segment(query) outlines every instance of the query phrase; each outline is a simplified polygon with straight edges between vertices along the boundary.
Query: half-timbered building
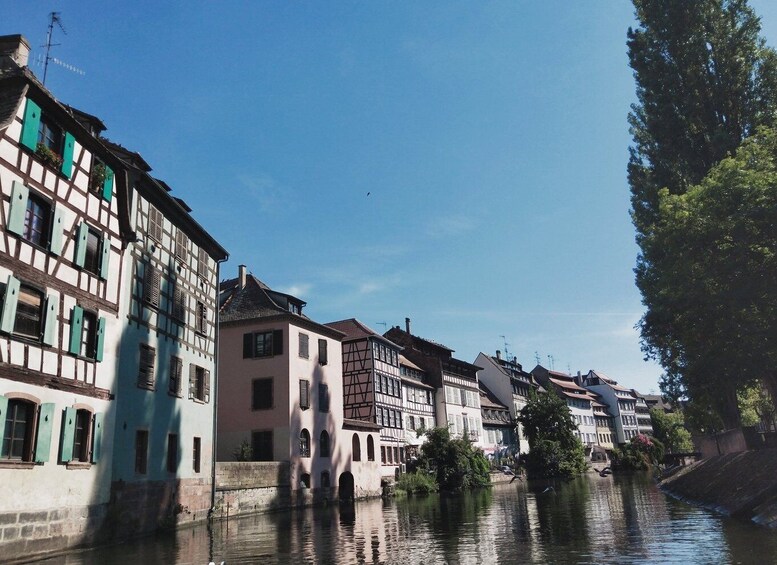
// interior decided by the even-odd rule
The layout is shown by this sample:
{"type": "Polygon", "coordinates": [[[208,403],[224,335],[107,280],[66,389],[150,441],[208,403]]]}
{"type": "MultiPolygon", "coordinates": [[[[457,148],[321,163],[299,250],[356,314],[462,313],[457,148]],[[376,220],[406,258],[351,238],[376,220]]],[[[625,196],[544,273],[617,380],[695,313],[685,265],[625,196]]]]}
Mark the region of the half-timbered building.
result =
{"type": "Polygon", "coordinates": [[[496,460],[508,457],[512,459],[518,451],[518,445],[515,433],[515,421],[512,417],[508,406],[500,402],[494,393],[485,385],[483,381],[479,381],[481,414],[483,428],[482,449],[486,455],[496,460]]]}
{"type": "Polygon", "coordinates": [[[400,354],[399,360],[400,364],[400,373],[404,392],[403,401],[403,412],[405,416],[404,442],[406,446],[406,453],[409,458],[417,457],[419,448],[425,441],[424,430],[436,427],[435,402],[435,388],[428,383],[428,377],[425,371],[400,354]]]}
{"type": "Polygon", "coordinates": [[[346,418],[373,422],[381,427],[380,453],[383,476],[393,476],[405,461],[405,439],[402,394],[402,382],[400,376],[399,359],[401,348],[356,319],[352,318],[326,324],[345,335],[343,342],[343,409],[346,418]]]}

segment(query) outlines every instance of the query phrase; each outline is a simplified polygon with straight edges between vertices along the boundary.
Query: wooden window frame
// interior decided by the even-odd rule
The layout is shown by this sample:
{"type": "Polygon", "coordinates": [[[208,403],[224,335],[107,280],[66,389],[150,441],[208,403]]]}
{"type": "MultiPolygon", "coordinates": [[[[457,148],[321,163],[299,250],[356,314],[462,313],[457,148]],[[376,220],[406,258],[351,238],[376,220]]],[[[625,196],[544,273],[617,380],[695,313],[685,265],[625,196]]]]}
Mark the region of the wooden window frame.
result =
{"type": "Polygon", "coordinates": [[[137,386],[148,390],[155,390],[155,375],[156,349],[148,344],[140,343],[139,348],[138,375],[137,386]]]}

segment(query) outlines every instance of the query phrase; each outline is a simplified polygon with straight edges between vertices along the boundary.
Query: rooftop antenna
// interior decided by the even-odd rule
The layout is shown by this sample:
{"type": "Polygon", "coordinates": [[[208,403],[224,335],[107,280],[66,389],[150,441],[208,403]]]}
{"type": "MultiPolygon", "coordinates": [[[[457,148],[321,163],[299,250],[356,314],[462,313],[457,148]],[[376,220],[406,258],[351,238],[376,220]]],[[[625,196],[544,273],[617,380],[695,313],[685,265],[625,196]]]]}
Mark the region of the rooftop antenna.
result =
{"type": "Polygon", "coordinates": [[[384,331],[386,330],[387,324],[386,322],[375,322],[376,325],[382,325],[384,329],[384,331]]]}
{"type": "Polygon", "coordinates": [[[508,346],[509,345],[507,341],[506,342],[506,337],[505,335],[501,335],[499,336],[503,339],[504,347],[504,351],[505,359],[509,359],[508,346]]]}
{"type": "Polygon", "coordinates": [[[66,36],[67,33],[61,21],[60,12],[51,12],[49,15],[49,22],[45,47],[44,68],[42,83],[45,85],[47,74],[48,65],[50,61],[80,75],[85,75],[84,71],[74,66],[64,62],[50,55],[50,47],[62,45],[58,43],[52,43],[54,27],[55,23],[66,36]]]}
{"type": "Polygon", "coordinates": [[[552,370],[554,370],[554,358],[552,354],[549,354],[547,355],[551,371],[552,370]]]}
{"type": "Polygon", "coordinates": [[[541,365],[541,359],[539,354],[536,350],[535,353],[535,360],[537,365],[541,365]]]}

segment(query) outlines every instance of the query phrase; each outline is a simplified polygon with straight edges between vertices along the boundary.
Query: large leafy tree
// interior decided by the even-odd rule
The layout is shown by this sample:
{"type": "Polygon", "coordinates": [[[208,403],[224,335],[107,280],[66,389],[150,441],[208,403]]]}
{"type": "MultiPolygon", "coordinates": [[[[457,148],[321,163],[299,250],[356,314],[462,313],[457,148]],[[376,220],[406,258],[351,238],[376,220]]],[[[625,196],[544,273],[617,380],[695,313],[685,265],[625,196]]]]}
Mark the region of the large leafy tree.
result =
{"type": "MultiPolygon", "coordinates": [[[[636,282],[642,293],[646,311],[640,323],[644,349],[647,355],[658,360],[666,370],[662,386],[669,396],[686,395],[719,411],[727,425],[737,424],[736,375],[721,373],[719,365],[709,359],[689,357],[706,352],[693,349],[684,339],[690,332],[681,323],[695,325],[694,308],[711,306],[700,296],[680,305],[689,315],[683,318],[667,308],[665,297],[678,282],[672,271],[676,249],[655,228],[663,220],[659,195],[662,189],[669,195],[682,195],[692,186],[700,183],[714,165],[733,152],[757,127],[774,121],[777,92],[777,55],[760,39],[760,22],[745,0],[634,0],[639,28],[628,30],[628,51],[637,86],[637,101],[628,117],[633,138],[628,168],[633,218],[641,251],[637,261],[636,282]],[[711,384],[722,387],[719,394],[706,399],[688,373],[690,364],[707,373],[711,384]]],[[[713,352],[715,336],[706,336],[713,352]]],[[[697,253],[705,253],[709,249],[699,248],[697,253]]]]}
{"type": "Polygon", "coordinates": [[[441,490],[454,492],[486,486],[490,483],[489,464],[482,450],[474,448],[471,442],[463,438],[451,438],[449,429],[443,427],[431,428],[425,432],[426,440],[421,447],[418,467],[422,472],[433,473],[441,490]]]}
{"type": "Polygon", "coordinates": [[[529,444],[529,453],[526,460],[529,477],[570,477],[584,471],[587,466],[582,444],[575,434],[578,428],[572,420],[567,404],[551,389],[548,393],[539,395],[532,390],[528,403],[521,409],[518,419],[529,444]]]}
{"type": "Polygon", "coordinates": [[[661,408],[654,408],[650,411],[651,423],[655,438],[662,442],[668,453],[685,453],[690,452],[694,449],[690,432],[684,426],[684,419],[682,414],[678,412],[665,413],[661,408]]]}

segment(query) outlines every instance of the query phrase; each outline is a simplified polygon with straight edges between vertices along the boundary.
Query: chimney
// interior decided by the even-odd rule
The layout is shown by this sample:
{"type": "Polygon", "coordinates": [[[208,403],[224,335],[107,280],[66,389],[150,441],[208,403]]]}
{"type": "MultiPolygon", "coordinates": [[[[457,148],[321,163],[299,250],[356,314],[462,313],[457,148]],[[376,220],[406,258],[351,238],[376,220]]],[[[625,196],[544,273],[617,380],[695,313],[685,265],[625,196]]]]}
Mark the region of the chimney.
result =
{"type": "Polygon", "coordinates": [[[406,317],[405,319],[406,329],[406,333],[410,335],[412,335],[411,332],[411,322],[409,317],[406,317]]]}
{"type": "Polygon", "coordinates": [[[240,266],[239,264],[239,283],[240,289],[241,289],[245,288],[247,279],[246,266],[241,264],[240,266]]]}
{"type": "Polygon", "coordinates": [[[501,360],[501,352],[500,350],[496,350],[496,356],[497,360],[501,360]]]}
{"type": "Polygon", "coordinates": [[[30,48],[28,41],[21,34],[0,36],[0,67],[8,67],[8,61],[11,60],[20,67],[26,67],[28,63],[30,48]]]}

